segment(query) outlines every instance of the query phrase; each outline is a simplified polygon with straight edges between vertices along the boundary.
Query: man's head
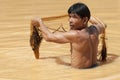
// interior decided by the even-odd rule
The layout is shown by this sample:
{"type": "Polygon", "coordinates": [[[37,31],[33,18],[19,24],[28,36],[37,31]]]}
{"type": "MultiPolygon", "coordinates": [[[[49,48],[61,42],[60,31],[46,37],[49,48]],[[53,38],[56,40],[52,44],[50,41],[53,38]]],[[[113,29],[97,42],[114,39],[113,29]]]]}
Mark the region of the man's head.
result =
{"type": "Polygon", "coordinates": [[[91,14],[90,16],[90,10],[89,9],[85,4],[81,3],[77,3],[73,4],[68,10],[68,12],[70,19],[69,18],[70,24],[71,27],[75,27],[78,26],[82,28],[79,29],[81,29],[85,26],[90,18],[91,14]],[[82,26],[83,26],[83,27],[82,27],[82,26]]]}
{"type": "Polygon", "coordinates": [[[76,14],[81,18],[88,17],[86,18],[90,19],[90,10],[89,9],[85,4],[81,3],[76,3],[72,5],[68,10],[68,14],[72,14],[70,13],[75,14],[76,14]]]}

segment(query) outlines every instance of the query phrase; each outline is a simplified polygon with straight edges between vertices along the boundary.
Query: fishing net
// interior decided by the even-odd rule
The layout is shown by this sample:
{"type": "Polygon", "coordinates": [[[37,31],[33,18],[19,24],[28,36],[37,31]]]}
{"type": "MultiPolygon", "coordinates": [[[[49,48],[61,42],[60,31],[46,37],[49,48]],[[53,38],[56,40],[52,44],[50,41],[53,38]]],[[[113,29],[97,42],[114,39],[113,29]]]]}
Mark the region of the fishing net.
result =
{"type": "MultiPolygon", "coordinates": [[[[62,15],[58,16],[55,16],[42,18],[42,19],[45,23],[47,26],[51,26],[47,28],[52,32],[54,33],[58,31],[59,32],[65,32],[69,30],[68,24],[69,26],[68,21],[68,15],[62,15]],[[53,22],[54,20],[54,24],[53,22]]],[[[37,28],[39,27],[33,26],[31,24],[30,31],[30,46],[31,46],[34,53],[36,59],[39,59],[39,53],[40,55],[39,51],[40,45],[42,41],[43,38],[39,29],[37,28]]],[[[98,53],[97,58],[98,56],[98,60],[102,61],[106,61],[107,53],[106,44],[105,39],[106,41],[105,32],[99,36],[99,40],[100,42],[98,48],[98,53]]]]}

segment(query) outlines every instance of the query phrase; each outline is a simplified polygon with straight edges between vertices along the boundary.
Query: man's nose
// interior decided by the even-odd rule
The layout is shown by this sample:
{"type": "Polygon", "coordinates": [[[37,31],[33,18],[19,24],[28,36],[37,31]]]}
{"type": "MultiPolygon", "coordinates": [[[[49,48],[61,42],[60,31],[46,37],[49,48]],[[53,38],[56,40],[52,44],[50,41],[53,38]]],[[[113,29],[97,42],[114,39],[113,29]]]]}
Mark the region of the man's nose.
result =
{"type": "Polygon", "coordinates": [[[71,18],[69,18],[69,22],[72,23],[73,21],[73,19],[71,18]]]}

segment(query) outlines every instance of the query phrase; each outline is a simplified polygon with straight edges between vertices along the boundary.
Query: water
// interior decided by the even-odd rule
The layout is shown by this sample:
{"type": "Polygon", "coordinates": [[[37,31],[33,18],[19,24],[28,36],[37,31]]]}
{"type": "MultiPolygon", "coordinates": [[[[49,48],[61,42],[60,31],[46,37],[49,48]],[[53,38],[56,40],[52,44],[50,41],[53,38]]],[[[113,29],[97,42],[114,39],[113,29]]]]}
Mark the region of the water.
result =
{"type": "MultiPolygon", "coordinates": [[[[82,0],[82,2],[85,2],[89,7],[91,11],[92,15],[99,17],[101,19],[108,25],[107,30],[107,35],[108,41],[107,39],[108,54],[107,63],[96,67],[97,68],[87,69],[75,69],[69,66],[70,60],[69,44],[61,44],[51,43],[43,41],[41,45],[40,51],[40,55],[41,59],[37,60],[34,57],[33,53],[29,44],[29,32],[30,20],[36,16],[44,18],[44,17],[55,16],[60,15],[68,13],[67,12],[68,7],[73,3],[78,1],[80,0],[70,0],[72,1],[66,0],[36,0],[23,0],[25,1],[17,0],[0,0],[1,5],[0,6],[0,13],[1,11],[0,18],[0,70],[0,80],[119,80],[120,78],[120,68],[119,70],[120,62],[119,54],[120,50],[120,40],[119,42],[120,36],[119,38],[120,32],[119,33],[120,27],[119,28],[120,19],[120,0],[98,0],[94,1],[94,3],[89,0],[82,0]]],[[[46,24],[51,27],[56,29],[58,27],[62,24],[67,30],[68,28],[67,18],[62,18],[64,19],[60,19],[51,21],[45,21],[46,24]]]]}

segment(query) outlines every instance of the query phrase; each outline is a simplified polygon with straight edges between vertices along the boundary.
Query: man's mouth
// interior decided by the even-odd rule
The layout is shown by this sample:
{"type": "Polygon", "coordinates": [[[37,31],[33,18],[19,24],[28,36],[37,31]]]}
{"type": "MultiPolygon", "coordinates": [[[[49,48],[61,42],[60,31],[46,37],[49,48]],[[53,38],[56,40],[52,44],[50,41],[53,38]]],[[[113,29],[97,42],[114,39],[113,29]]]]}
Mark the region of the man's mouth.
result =
{"type": "Polygon", "coordinates": [[[75,26],[71,24],[70,24],[71,27],[75,26]]]}
{"type": "Polygon", "coordinates": [[[73,29],[73,25],[70,25],[70,29],[73,29]]]}

